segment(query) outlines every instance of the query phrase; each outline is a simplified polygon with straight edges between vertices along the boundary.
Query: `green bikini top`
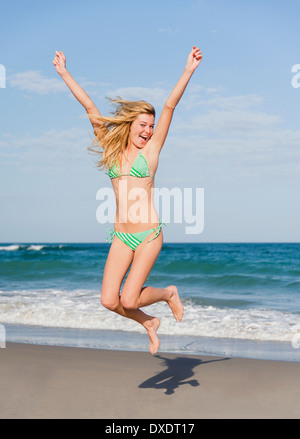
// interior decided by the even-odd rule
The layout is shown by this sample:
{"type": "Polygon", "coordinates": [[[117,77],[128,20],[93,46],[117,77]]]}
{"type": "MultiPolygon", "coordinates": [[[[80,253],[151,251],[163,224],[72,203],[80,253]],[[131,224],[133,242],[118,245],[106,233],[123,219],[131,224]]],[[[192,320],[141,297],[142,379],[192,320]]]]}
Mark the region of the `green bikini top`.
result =
{"type": "Polygon", "coordinates": [[[150,177],[154,179],[150,174],[149,168],[146,160],[142,153],[142,151],[140,151],[140,152],[137,156],[132,166],[129,174],[123,174],[119,172],[120,169],[114,163],[112,166],[109,170],[107,174],[112,179],[123,176],[133,176],[139,178],[150,177]]]}

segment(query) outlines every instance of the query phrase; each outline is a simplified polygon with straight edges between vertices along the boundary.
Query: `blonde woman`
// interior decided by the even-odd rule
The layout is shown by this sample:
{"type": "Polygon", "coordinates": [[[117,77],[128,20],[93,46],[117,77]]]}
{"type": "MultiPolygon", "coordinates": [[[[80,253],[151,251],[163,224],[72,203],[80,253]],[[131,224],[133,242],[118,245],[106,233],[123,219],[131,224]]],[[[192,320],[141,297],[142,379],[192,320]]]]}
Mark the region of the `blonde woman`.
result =
{"type": "Polygon", "coordinates": [[[66,60],[63,52],[57,52],[53,62],[54,66],[73,94],[86,110],[95,133],[95,141],[92,149],[100,154],[99,167],[106,169],[114,190],[117,208],[114,229],[111,235],[112,241],[104,271],[101,293],[101,302],[103,306],[123,316],[134,320],[142,325],[148,333],[150,343],[148,348],[152,354],[156,353],[160,344],[157,333],[160,323],[159,318],[145,314],[140,308],[162,301],[168,304],[176,320],[181,321],[183,314],[183,307],[176,287],[172,285],[162,288],[155,288],[144,284],[162,248],[163,238],[161,229],[162,225],[157,214],[153,201],[154,176],[157,169],[159,156],[167,135],[174,111],[189,81],[202,59],[201,51],[194,46],[188,57],[184,72],[165,103],[156,127],[154,131],[155,111],[152,106],[144,101],[133,102],[120,99],[112,100],[116,107],[114,117],[103,117],[91,99],[73,78],[66,68],[66,60]],[[128,271],[128,275],[121,291],[121,285],[128,271]]]}

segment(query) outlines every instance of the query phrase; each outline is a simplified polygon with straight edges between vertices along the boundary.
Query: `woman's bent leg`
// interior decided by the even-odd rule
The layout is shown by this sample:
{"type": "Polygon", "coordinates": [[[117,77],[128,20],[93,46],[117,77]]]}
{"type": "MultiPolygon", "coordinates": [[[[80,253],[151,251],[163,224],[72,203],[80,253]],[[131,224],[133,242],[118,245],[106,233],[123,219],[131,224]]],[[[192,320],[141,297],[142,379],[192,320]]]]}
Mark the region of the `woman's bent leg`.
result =
{"type": "Polygon", "coordinates": [[[160,252],[162,245],[162,232],[155,240],[148,242],[145,241],[138,246],[134,254],[131,268],[122,291],[121,302],[125,309],[136,309],[156,303],[160,301],[165,301],[170,307],[176,320],[179,321],[183,318],[183,307],[178,294],[177,288],[173,285],[171,285],[166,288],[161,289],[148,286],[143,287],[146,280],[160,252]]]}
{"type": "Polygon", "coordinates": [[[149,349],[152,354],[157,352],[159,345],[159,340],[156,333],[160,323],[158,318],[148,315],[138,309],[125,309],[120,302],[120,291],[122,282],[131,263],[133,258],[133,251],[119,240],[115,238],[110,248],[104,271],[101,293],[101,302],[103,306],[117,313],[122,316],[134,320],[144,326],[148,334],[150,341],[149,349]]]}

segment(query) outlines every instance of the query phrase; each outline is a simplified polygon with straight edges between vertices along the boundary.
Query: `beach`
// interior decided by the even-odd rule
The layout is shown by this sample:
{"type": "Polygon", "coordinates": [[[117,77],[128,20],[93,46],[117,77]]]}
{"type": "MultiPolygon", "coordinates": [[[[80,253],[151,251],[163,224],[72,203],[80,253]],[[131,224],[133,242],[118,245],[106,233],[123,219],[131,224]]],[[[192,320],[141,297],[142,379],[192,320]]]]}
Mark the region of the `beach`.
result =
{"type": "Polygon", "coordinates": [[[274,361],[240,358],[162,353],[153,356],[145,352],[137,352],[16,343],[7,343],[6,348],[0,350],[0,415],[1,419],[117,419],[269,419],[292,419],[300,417],[300,362],[274,361]]]}
{"type": "Polygon", "coordinates": [[[103,269],[109,248],[108,244],[84,244],[10,243],[0,245],[0,417],[14,419],[56,418],[71,419],[174,419],[299,418],[300,414],[300,325],[299,266],[300,244],[165,244],[157,261],[146,283],[159,287],[174,284],[178,287],[185,310],[183,322],[176,322],[167,304],[162,302],[149,307],[149,314],[158,316],[161,320],[159,335],[161,345],[157,355],[153,356],[148,352],[148,338],[142,326],[107,310],[99,303],[103,269]]]}

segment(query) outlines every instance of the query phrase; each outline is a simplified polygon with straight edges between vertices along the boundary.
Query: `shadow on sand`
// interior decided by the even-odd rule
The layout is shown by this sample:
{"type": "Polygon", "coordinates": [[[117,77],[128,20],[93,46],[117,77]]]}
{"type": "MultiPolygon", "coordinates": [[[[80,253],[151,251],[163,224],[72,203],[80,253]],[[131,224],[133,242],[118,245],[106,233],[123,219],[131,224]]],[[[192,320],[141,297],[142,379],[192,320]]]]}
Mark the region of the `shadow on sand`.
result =
{"type": "Polygon", "coordinates": [[[166,369],[141,383],[138,388],[145,388],[166,389],[165,394],[168,395],[175,393],[175,389],[182,385],[188,384],[194,387],[201,385],[196,379],[191,379],[194,375],[193,369],[200,365],[220,361],[224,361],[231,358],[226,358],[204,361],[198,358],[185,357],[167,358],[157,354],[155,357],[163,361],[163,365],[167,367],[166,369]]]}

